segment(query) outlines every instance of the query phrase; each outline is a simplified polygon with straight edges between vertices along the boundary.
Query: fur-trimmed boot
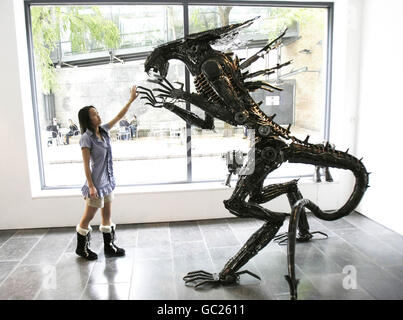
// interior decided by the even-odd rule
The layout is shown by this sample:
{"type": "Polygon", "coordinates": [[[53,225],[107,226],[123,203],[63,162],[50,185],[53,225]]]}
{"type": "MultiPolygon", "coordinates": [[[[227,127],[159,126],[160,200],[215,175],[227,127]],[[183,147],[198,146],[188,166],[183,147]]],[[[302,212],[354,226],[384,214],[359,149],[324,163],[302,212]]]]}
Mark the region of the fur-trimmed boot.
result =
{"type": "Polygon", "coordinates": [[[97,254],[90,250],[89,248],[92,228],[89,225],[89,229],[83,229],[78,225],[76,226],[77,236],[77,243],[76,254],[88,260],[95,260],[98,258],[97,254]]]}
{"type": "Polygon", "coordinates": [[[116,241],[116,236],[115,232],[116,228],[116,225],[112,223],[111,226],[106,226],[100,225],[100,227],[99,228],[103,235],[104,243],[104,252],[106,257],[117,257],[124,256],[125,254],[125,250],[116,246],[114,243],[115,239],[116,241]]]}

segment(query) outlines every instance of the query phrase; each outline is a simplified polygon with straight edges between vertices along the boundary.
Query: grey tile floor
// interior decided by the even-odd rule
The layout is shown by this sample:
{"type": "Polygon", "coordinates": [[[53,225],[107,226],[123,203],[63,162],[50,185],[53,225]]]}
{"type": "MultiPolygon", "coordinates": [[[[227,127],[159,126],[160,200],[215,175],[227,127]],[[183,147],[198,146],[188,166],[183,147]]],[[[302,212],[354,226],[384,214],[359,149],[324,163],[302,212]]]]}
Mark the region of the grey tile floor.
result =
{"type": "MultiPolygon", "coordinates": [[[[60,228],[0,231],[0,299],[25,300],[41,299],[84,300],[90,299],[183,300],[236,300],[289,299],[288,286],[284,278],[287,273],[286,247],[271,243],[241,269],[247,269],[261,276],[260,281],[246,274],[242,275],[238,285],[217,287],[199,290],[185,286],[182,278],[187,272],[201,269],[211,272],[218,272],[262,223],[251,219],[227,219],[145,224],[119,225],[117,229],[117,244],[126,249],[126,258],[104,258],[102,236],[95,226],[90,248],[99,253],[98,261],[85,261],[74,253],[76,243],[75,228],[60,228]]],[[[327,300],[332,299],[348,300],[353,299],[403,299],[403,237],[357,213],[354,213],[338,221],[326,222],[309,215],[311,230],[321,230],[329,235],[328,239],[297,244],[296,254],[297,276],[300,280],[299,299],[327,300]]],[[[279,232],[285,231],[288,226],[287,221],[279,232]]]]}

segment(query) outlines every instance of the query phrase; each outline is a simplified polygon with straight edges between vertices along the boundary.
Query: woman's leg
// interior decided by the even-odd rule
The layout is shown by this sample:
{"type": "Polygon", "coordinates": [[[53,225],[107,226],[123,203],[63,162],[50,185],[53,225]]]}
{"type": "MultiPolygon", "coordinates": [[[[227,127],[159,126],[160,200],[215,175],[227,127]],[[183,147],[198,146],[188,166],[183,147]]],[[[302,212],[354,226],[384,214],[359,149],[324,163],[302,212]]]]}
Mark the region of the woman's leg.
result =
{"type": "MultiPolygon", "coordinates": [[[[100,227],[100,231],[102,232],[104,241],[104,252],[106,257],[119,257],[125,255],[125,250],[116,246],[114,242],[116,237],[115,234],[116,225],[111,221],[111,202],[109,198],[104,204],[104,206],[101,210],[102,220],[100,227]]],[[[113,195],[110,196],[113,198],[113,195]]]]}
{"type": "Polygon", "coordinates": [[[102,220],[101,224],[104,226],[110,226],[111,224],[111,203],[113,202],[106,202],[105,201],[104,206],[101,210],[101,216],[102,220]]]}
{"type": "Polygon", "coordinates": [[[98,209],[98,208],[90,206],[87,203],[81,220],[79,226],[84,229],[88,229],[90,222],[94,217],[98,209]]]}
{"type": "Polygon", "coordinates": [[[95,253],[89,248],[92,228],[90,226],[90,222],[94,217],[98,208],[90,206],[87,203],[81,220],[79,224],[76,228],[77,234],[77,244],[76,253],[81,256],[88,260],[95,260],[99,256],[95,253]]]}

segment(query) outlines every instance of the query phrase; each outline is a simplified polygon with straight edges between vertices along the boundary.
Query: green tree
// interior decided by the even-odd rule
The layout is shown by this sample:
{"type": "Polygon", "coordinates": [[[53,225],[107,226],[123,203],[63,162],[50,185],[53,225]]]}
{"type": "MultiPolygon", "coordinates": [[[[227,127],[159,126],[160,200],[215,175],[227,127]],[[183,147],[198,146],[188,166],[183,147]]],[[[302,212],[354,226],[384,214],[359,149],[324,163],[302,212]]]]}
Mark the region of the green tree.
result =
{"type": "Polygon", "coordinates": [[[42,91],[46,94],[57,88],[54,66],[50,56],[57,47],[58,42],[60,42],[62,35],[67,35],[71,43],[72,53],[81,53],[88,52],[90,47],[95,46],[101,47],[107,49],[115,49],[119,47],[121,39],[118,27],[111,21],[104,17],[98,7],[84,7],[66,6],[62,7],[52,6],[33,6],[31,9],[32,29],[34,50],[36,63],[40,70],[42,83],[42,91]]]}
{"type": "Polygon", "coordinates": [[[264,18],[262,26],[267,32],[268,38],[269,40],[275,38],[287,27],[293,24],[295,21],[299,23],[302,28],[305,27],[323,29],[324,25],[323,12],[321,9],[303,8],[286,8],[278,7],[276,8],[267,8],[267,14],[264,18]]]}

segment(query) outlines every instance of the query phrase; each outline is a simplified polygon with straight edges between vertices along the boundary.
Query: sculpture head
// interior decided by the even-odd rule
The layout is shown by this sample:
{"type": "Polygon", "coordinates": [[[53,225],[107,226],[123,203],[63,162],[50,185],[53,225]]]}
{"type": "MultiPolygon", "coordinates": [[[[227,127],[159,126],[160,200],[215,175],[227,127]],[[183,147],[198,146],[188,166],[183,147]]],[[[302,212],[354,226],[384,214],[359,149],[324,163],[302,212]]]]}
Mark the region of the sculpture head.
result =
{"type": "Polygon", "coordinates": [[[154,73],[158,73],[160,76],[165,78],[168,72],[169,66],[168,58],[164,49],[159,47],[157,47],[147,58],[144,65],[145,67],[145,72],[149,75],[150,71],[153,71],[154,73]]]}
{"type": "Polygon", "coordinates": [[[196,66],[203,58],[204,54],[212,50],[211,45],[220,42],[229,42],[238,34],[240,30],[252,24],[256,18],[248,20],[242,23],[234,24],[198,33],[192,34],[180,39],[163,44],[155,48],[147,58],[144,65],[145,67],[145,71],[148,75],[152,71],[159,74],[164,79],[167,75],[169,67],[169,60],[174,59],[178,59],[185,63],[192,73],[192,67],[196,66]]]}

